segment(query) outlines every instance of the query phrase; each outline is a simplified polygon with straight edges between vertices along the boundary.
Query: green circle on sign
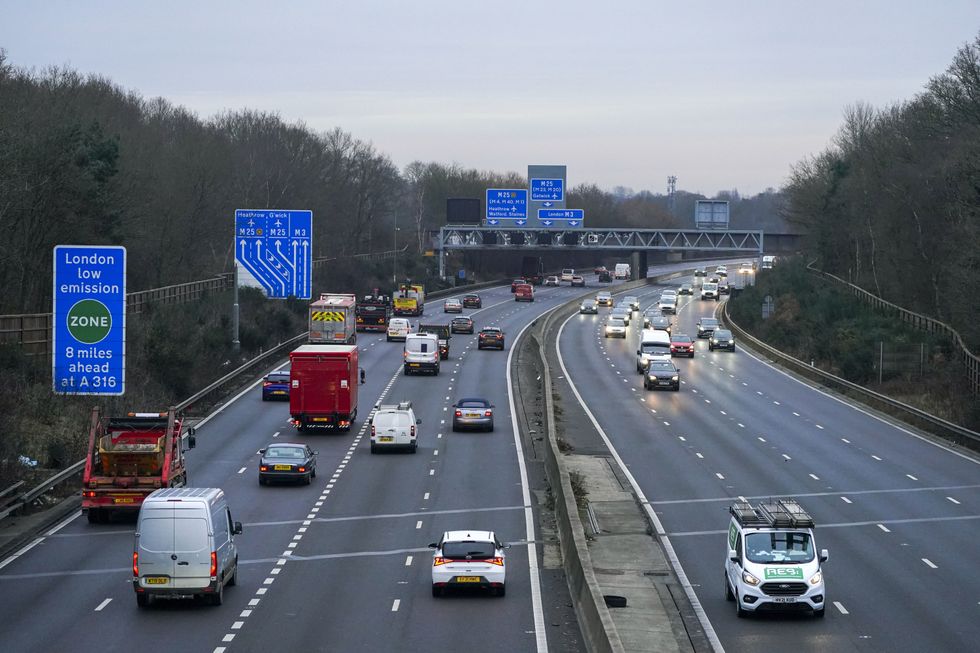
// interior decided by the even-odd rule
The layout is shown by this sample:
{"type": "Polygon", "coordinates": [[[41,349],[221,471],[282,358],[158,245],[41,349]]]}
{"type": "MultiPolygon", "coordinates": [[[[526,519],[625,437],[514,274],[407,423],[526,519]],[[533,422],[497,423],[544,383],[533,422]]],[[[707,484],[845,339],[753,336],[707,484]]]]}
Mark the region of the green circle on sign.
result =
{"type": "Polygon", "coordinates": [[[91,299],[86,299],[76,303],[69,311],[67,317],[67,324],[70,335],[81,343],[88,344],[95,344],[103,340],[111,331],[112,319],[109,309],[101,302],[91,299]]]}

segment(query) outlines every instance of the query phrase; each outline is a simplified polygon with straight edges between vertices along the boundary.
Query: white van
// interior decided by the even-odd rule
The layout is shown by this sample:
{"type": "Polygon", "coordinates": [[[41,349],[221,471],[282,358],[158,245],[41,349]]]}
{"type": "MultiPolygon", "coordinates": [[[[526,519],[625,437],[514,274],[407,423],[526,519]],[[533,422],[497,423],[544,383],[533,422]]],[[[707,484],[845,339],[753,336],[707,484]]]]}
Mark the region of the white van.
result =
{"type": "Polygon", "coordinates": [[[700,300],[713,300],[718,301],[719,297],[718,282],[704,282],[701,287],[700,296],[700,300]]]}
{"type": "Polygon", "coordinates": [[[405,341],[404,350],[404,371],[406,375],[427,371],[438,376],[440,365],[440,352],[437,335],[430,333],[407,334],[405,341]]]}
{"type": "Polygon", "coordinates": [[[624,263],[617,263],[615,267],[614,274],[615,279],[629,279],[631,275],[631,268],[630,264],[624,263]]]}
{"type": "Polygon", "coordinates": [[[571,282],[575,274],[575,270],[570,268],[566,268],[562,270],[560,280],[564,282],[571,282]]]}
{"type": "Polygon", "coordinates": [[[407,335],[411,333],[412,329],[410,322],[404,318],[391,318],[389,321],[386,340],[389,342],[395,340],[405,341],[407,335]]]}
{"type": "Polygon", "coordinates": [[[154,491],[143,502],[138,517],[135,536],[133,560],[133,584],[139,608],[148,607],[154,598],[190,598],[198,596],[207,596],[213,606],[222,604],[225,585],[234,586],[237,582],[238,555],[234,537],[242,532],[242,523],[233,521],[223,490],[216,488],[167,488],[154,491]]]}
{"type": "Polygon", "coordinates": [[[417,425],[421,425],[421,420],[416,418],[411,401],[404,401],[397,404],[377,406],[376,410],[371,420],[370,452],[373,454],[384,448],[407,448],[412,454],[417,452],[417,425]]]}
{"type": "Polygon", "coordinates": [[[643,329],[640,338],[640,346],[636,353],[636,368],[638,373],[643,373],[651,360],[671,360],[670,345],[670,334],[664,330],[643,329]]]}
{"type": "Polygon", "coordinates": [[[826,548],[817,552],[812,518],[794,498],[766,500],[753,507],[748,501],[738,501],[731,505],[725,566],[726,598],[736,603],[737,616],[742,617],[751,612],[776,611],[804,611],[821,618],[825,615],[826,591],[821,565],[829,558],[826,548]]]}

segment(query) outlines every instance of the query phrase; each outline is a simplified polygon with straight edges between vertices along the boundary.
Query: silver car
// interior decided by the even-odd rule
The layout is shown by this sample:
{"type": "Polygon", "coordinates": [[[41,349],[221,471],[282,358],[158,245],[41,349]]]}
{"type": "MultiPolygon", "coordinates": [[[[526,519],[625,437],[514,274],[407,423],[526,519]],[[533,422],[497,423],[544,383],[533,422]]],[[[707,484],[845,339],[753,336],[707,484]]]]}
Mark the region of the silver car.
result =
{"type": "Polygon", "coordinates": [[[476,429],[488,431],[494,431],[493,410],[494,406],[489,400],[481,398],[464,398],[457,401],[453,408],[452,432],[459,431],[465,429],[476,429]]]}

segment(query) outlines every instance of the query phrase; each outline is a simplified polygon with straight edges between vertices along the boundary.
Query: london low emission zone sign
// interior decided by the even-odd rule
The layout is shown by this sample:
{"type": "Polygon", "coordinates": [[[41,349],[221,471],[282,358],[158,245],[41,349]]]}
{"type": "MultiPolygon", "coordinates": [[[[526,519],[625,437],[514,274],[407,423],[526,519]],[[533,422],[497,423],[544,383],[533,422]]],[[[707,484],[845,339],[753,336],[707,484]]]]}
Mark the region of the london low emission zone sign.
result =
{"type": "Polygon", "coordinates": [[[53,276],[52,341],[53,392],[60,394],[103,395],[123,395],[125,390],[126,248],[116,246],[93,246],[59,245],[54,248],[53,276]]]}

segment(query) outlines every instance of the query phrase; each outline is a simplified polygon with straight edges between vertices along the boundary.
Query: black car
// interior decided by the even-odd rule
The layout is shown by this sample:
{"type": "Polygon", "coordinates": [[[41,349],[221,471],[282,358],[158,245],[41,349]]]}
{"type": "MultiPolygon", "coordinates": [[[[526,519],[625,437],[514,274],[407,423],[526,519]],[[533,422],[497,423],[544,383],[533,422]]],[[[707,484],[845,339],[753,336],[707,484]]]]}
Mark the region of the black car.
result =
{"type": "Polygon", "coordinates": [[[712,333],[709,339],[709,351],[712,351],[716,349],[726,349],[733,352],[735,351],[735,341],[733,335],[730,330],[724,329],[715,329],[712,333]]]}
{"type": "Polygon", "coordinates": [[[464,398],[457,401],[453,408],[452,431],[457,431],[470,428],[492,431],[494,427],[493,416],[493,405],[489,400],[481,398],[464,398]]]}
{"type": "Polygon", "coordinates": [[[606,271],[600,272],[598,276],[598,281],[602,283],[612,283],[612,275],[607,269],[606,271]]]}
{"type": "Polygon", "coordinates": [[[451,320],[450,327],[452,333],[461,333],[474,334],[474,323],[472,319],[468,317],[456,317],[451,320]]]}
{"type": "Polygon", "coordinates": [[[649,390],[660,388],[669,388],[675,391],[679,391],[679,371],[671,361],[651,360],[644,374],[644,389],[649,390]]]}
{"type": "Polygon", "coordinates": [[[715,318],[701,317],[697,323],[697,338],[708,338],[714,331],[720,327],[719,320],[715,318]]]}
{"type": "Polygon", "coordinates": [[[497,327],[484,327],[478,335],[478,349],[495,348],[502,350],[504,349],[504,333],[497,327]]]}
{"type": "Polygon", "coordinates": [[[287,369],[286,371],[277,371],[271,372],[264,377],[262,387],[262,400],[265,401],[275,399],[280,399],[289,400],[290,378],[290,373],[287,369]]]}
{"type": "Polygon", "coordinates": [[[296,443],[276,443],[260,450],[261,457],[259,465],[259,485],[265,485],[272,481],[297,481],[309,485],[316,476],[316,458],[317,452],[311,449],[308,445],[296,443]]]}
{"type": "Polygon", "coordinates": [[[477,294],[468,294],[463,297],[462,301],[464,308],[482,308],[482,301],[481,297],[477,294]]]}

